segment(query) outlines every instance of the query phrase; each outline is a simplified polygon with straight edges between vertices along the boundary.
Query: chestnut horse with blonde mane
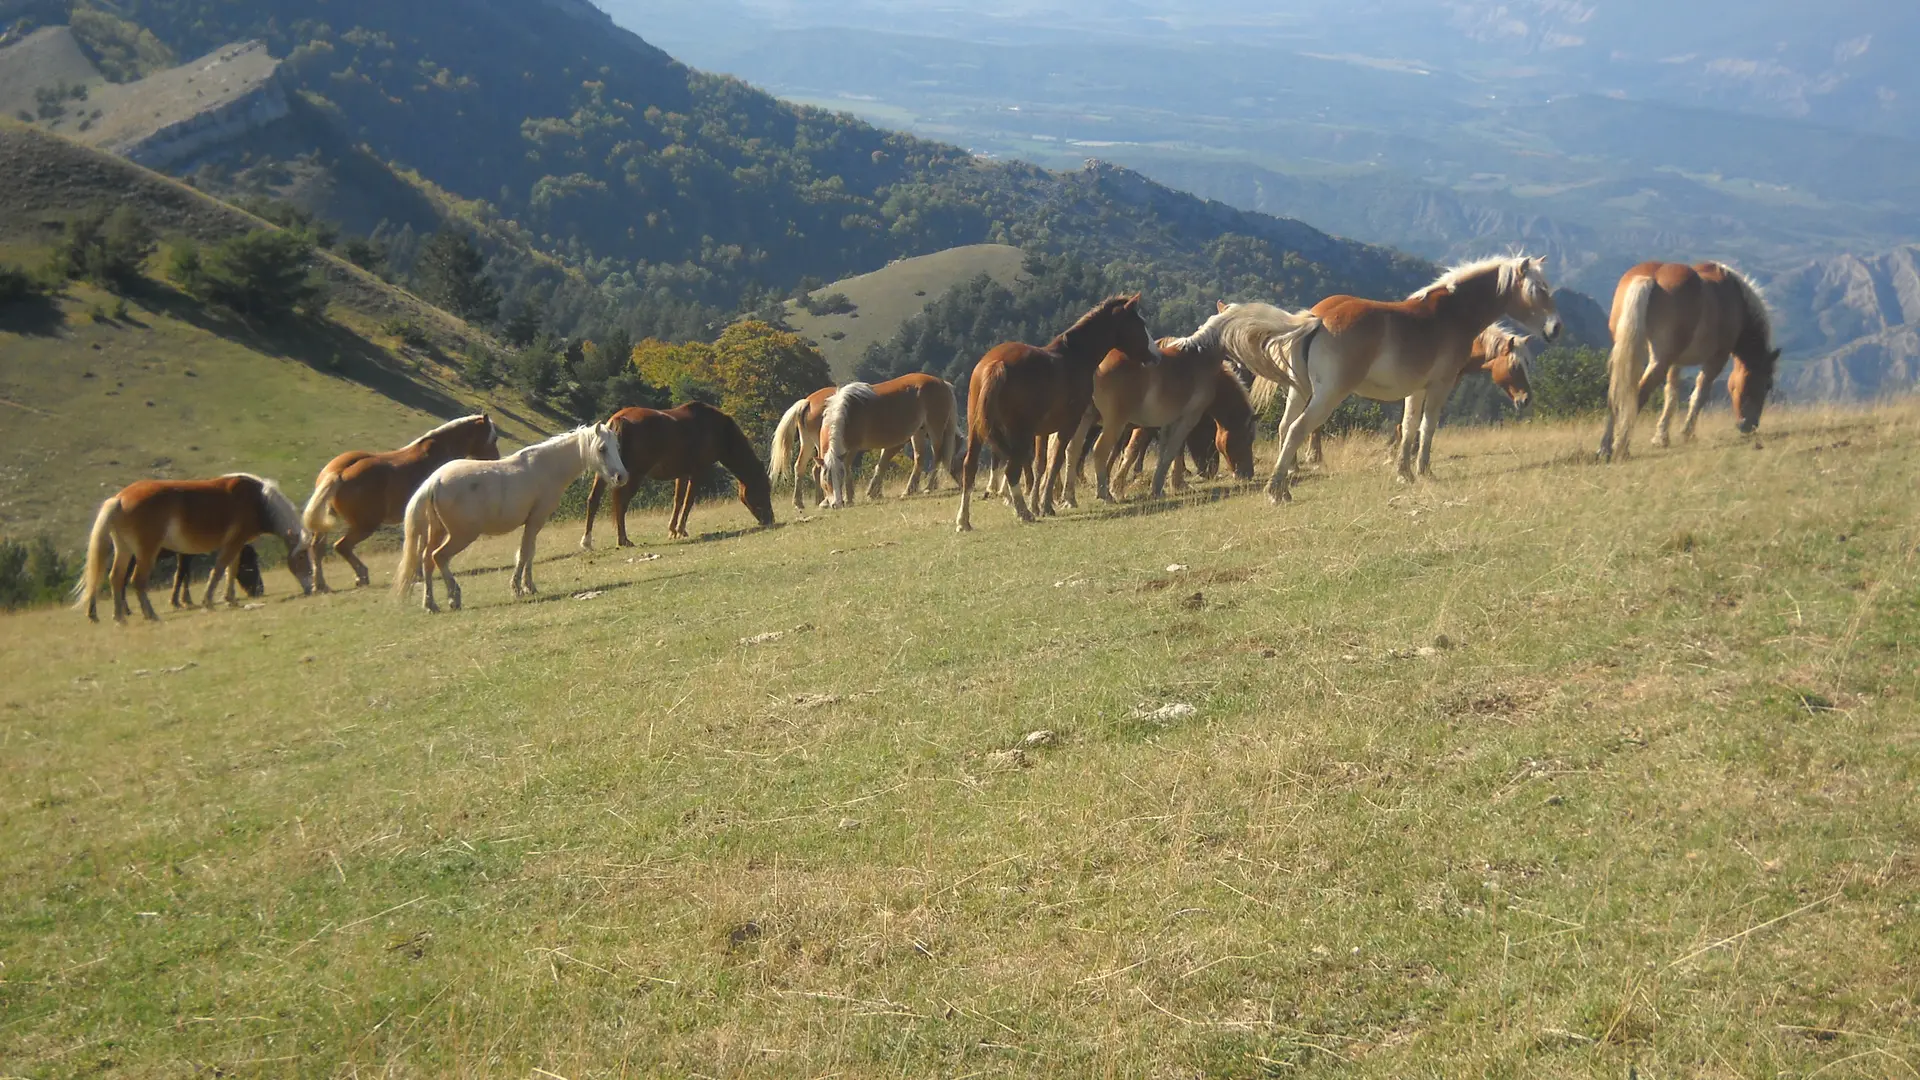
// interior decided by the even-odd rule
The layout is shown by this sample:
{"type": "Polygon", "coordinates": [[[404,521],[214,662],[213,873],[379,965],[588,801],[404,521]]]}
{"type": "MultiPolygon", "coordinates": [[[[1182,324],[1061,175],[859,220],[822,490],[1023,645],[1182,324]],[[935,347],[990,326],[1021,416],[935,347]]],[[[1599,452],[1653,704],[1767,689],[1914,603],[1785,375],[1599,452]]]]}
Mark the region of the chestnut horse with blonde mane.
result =
{"type": "Polygon", "coordinates": [[[498,460],[498,430],[487,415],[477,414],[444,423],[397,450],[382,452],[350,451],[338,455],[320,471],[302,519],[313,537],[315,590],[330,592],[323,573],[324,540],[336,516],[346,527],[333,549],[352,567],[359,586],[370,583],[368,567],[353,553],[356,546],[383,525],[401,524],[409,498],[426,478],[448,461],[464,458],[498,460]]]}
{"type": "Polygon", "coordinates": [[[822,490],[821,505],[825,506],[828,497],[820,461],[820,438],[826,405],[839,388],[828,385],[795,402],[786,411],[776,427],[770,451],[770,482],[779,482],[790,464],[794,475],[793,503],[796,510],[805,510],[802,476],[811,476],[822,490]]]}
{"type": "Polygon", "coordinates": [[[1499,318],[1508,318],[1551,340],[1560,333],[1561,321],[1540,259],[1515,256],[1485,260],[1455,268],[1404,301],[1377,301],[1342,295],[1328,297],[1307,313],[1289,313],[1262,303],[1226,305],[1187,340],[1225,339],[1234,359],[1257,374],[1254,402],[1261,406],[1282,386],[1289,396],[1281,426],[1281,446],[1267,491],[1275,504],[1291,500],[1290,480],[1304,442],[1348,396],[1356,394],[1380,401],[1405,400],[1406,408],[1398,471],[1401,482],[1413,482],[1415,456],[1430,460],[1432,435],[1444,400],[1468,363],[1473,341],[1499,318]]]}
{"type": "MultiPolygon", "coordinates": [[[[1004,464],[1007,495],[1019,520],[1030,522],[1035,519],[1020,491],[1022,479],[1033,475],[1037,438],[1059,432],[1076,431],[1092,402],[1094,373],[1110,351],[1119,349],[1143,363],[1154,362],[1159,354],[1140,311],[1140,294],[1112,297],[1096,306],[1044,347],[1005,342],[986,353],[973,369],[969,384],[968,439],[960,478],[961,503],[956,522],[957,531],[971,531],[971,495],[982,453],[989,447],[1004,464]]],[[[1034,486],[1039,511],[1050,514],[1052,478],[1062,466],[1066,445],[1058,444],[1050,456],[1046,478],[1034,486]]]]}
{"type": "Polygon", "coordinates": [[[1655,386],[1665,380],[1665,401],[1652,442],[1657,447],[1668,446],[1670,419],[1681,393],[1682,368],[1700,367],[1683,428],[1683,438],[1690,439],[1708,390],[1732,357],[1734,369],[1727,382],[1741,435],[1755,431],[1774,380],[1780,350],[1773,346],[1770,319],[1760,292],[1742,275],[1721,263],[1685,264],[1646,262],[1626,271],[1616,289],[1609,323],[1614,340],[1609,365],[1609,415],[1598,454],[1602,459],[1627,460],[1632,427],[1655,386]]]}
{"type": "Polygon", "coordinates": [[[1174,461],[1182,457],[1187,437],[1213,402],[1224,376],[1231,378],[1220,358],[1201,348],[1175,348],[1176,338],[1158,341],[1160,356],[1154,363],[1142,362],[1119,350],[1110,351],[1095,372],[1093,403],[1068,444],[1065,504],[1076,506],[1075,487],[1086,438],[1097,420],[1102,430],[1092,450],[1096,472],[1096,496],[1104,502],[1113,502],[1110,467],[1130,424],[1161,429],[1160,449],[1151,487],[1151,498],[1163,498],[1167,475],[1174,461]]]}
{"type": "Polygon", "coordinates": [[[110,581],[116,622],[132,614],[125,592],[132,578],[146,619],[158,620],[148,595],[148,578],[163,548],[185,555],[214,553],[216,557],[202,606],[211,609],[218,584],[226,580],[228,605],[236,605],[234,570],[245,544],[262,534],[275,534],[288,546],[288,566],[305,594],[311,591],[310,537],[302,525],[300,511],[273,481],[240,472],[208,480],[137,481],[102,503],[90,534],[84,575],[73,593],[78,605],[96,622],[98,591],[110,581]]]}
{"type": "Polygon", "coordinates": [[[924,476],[928,493],[936,491],[939,471],[943,464],[958,482],[955,451],[961,438],[954,390],[945,380],[927,373],[911,373],[877,384],[854,382],[839,387],[825,407],[821,432],[824,483],[829,507],[839,508],[852,503],[852,461],[864,451],[876,449],[884,451],[868,488],[868,498],[880,499],[885,467],[902,444],[912,444],[914,465],[904,494],[914,494],[924,476]]]}
{"type": "MultiPolygon", "coordinates": [[[[1467,364],[1456,381],[1455,390],[1468,374],[1483,371],[1488,373],[1494,385],[1506,394],[1517,412],[1524,417],[1531,400],[1530,364],[1532,359],[1531,336],[1513,334],[1505,325],[1496,323],[1476,338],[1467,364]]],[[[1324,459],[1321,431],[1314,431],[1302,459],[1309,464],[1323,463],[1324,459]]],[[[1404,417],[1391,431],[1388,443],[1397,450],[1404,434],[1404,417]]],[[[1421,474],[1430,475],[1430,456],[1422,461],[1421,474]]]]}
{"type": "MultiPolygon", "coordinates": [[[[696,485],[717,462],[736,478],[740,500],[763,527],[774,523],[770,478],[750,443],[730,415],[702,402],[693,401],[668,410],[629,408],[618,411],[607,421],[617,440],[627,473],[614,487],[611,514],[616,527],[617,546],[633,546],[624,527],[628,505],[642,478],[675,481],[675,500],[669,524],[669,537],[688,537],[686,523],[694,502],[696,485]]],[[[598,476],[591,486],[581,547],[590,551],[595,518],[607,484],[598,476]]]]}
{"type": "MultiPolygon", "coordinates": [[[[1186,439],[1185,455],[1175,454],[1170,475],[1176,491],[1185,489],[1185,457],[1192,456],[1196,478],[1212,480],[1223,460],[1239,480],[1252,480],[1255,468],[1254,451],[1257,418],[1246,388],[1230,363],[1223,362],[1219,364],[1212,401],[1186,439]]],[[[1129,438],[1112,481],[1115,497],[1122,497],[1129,480],[1140,471],[1146,448],[1158,436],[1164,447],[1165,432],[1138,426],[1129,438]]],[[[1176,339],[1164,339],[1161,344],[1163,351],[1176,339]]]]}

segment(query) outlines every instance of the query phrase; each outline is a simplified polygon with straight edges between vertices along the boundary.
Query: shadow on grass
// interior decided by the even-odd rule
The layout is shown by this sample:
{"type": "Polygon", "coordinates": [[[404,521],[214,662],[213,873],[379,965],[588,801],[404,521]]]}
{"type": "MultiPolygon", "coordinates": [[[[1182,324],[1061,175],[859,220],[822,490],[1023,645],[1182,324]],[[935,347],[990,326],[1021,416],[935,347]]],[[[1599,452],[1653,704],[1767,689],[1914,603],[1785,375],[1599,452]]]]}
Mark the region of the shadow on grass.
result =
{"type": "MultiPolygon", "coordinates": [[[[446,419],[467,413],[464,404],[414,378],[386,351],[337,322],[290,316],[282,320],[249,319],[203,302],[167,284],[149,279],[137,298],[150,309],[263,354],[299,362],[320,373],[358,383],[402,405],[446,419]]],[[[435,352],[433,359],[442,363],[446,359],[435,352]]]]}
{"type": "Polygon", "coordinates": [[[33,294],[0,307],[0,330],[30,337],[56,337],[68,321],[55,296],[33,294]]]}

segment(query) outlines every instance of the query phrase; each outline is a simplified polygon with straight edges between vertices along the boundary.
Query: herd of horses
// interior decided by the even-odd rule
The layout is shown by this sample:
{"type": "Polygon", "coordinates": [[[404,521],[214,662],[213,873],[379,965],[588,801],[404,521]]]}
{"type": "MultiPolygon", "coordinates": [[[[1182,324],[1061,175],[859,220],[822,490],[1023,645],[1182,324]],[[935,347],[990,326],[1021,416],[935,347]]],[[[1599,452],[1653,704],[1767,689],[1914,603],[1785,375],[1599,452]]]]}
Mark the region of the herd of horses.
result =
{"type": "MultiPolygon", "coordinates": [[[[1529,399],[1531,341],[1553,341],[1563,329],[1542,259],[1512,255],[1456,267],[1402,301],[1333,296],[1302,312],[1257,302],[1225,304],[1191,335],[1153,339],[1137,294],[1106,299],[1045,345],[1002,343],[979,359],[968,382],[964,424],[953,386],[928,373],[822,388],[785,409],[771,443],[771,474],[734,419],[699,401],[664,410],[633,408],[502,456],[496,427],[485,414],[450,421],[394,451],[341,453],[322,469],[303,511],[272,481],[241,472],[207,480],[140,480],[105,501],[97,513],[76,598],[94,620],[101,586],[109,586],[117,622],[129,618],[128,585],[151,620],[147,581],[163,551],[177,553],[176,607],[194,554],[215,557],[203,604],[210,608],[223,580],[229,605],[250,541],[265,533],[280,537],[302,593],[328,590],[321,560],[327,538],[363,586],[371,577],[354,548],[382,525],[404,528],[393,590],[402,597],[424,584],[426,609],[436,610],[433,579],[437,572],[454,609],[462,602],[451,561],[480,537],[522,531],[511,586],[516,598],[533,592],[534,541],[572,481],[593,473],[581,546],[591,549],[594,519],[609,486],[618,544],[629,545],[625,511],[642,478],[674,481],[670,536],[685,537],[698,482],[719,464],[737,480],[739,498],[761,525],[773,524],[772,483],[792,471],[795,508],[805,508],[803,476],[813,478],[828,509],[849,506],[862,454],[881,453],[867,496],[878,499],[887,463],[904,451],[913,455],[907,493],[934,490],[945,470],[960,488],[957,529],[968,532],[978,473],[1024,522],[1075,504],[1085,457],[1093,457],[1097,498],[1114,501],[1157,439],[1151,495],[1182,486],[1186,458],[1204,478],[1224,464],[1241,480],[1254,478],[1255,414],[1284,392],[1278,454],[1265,488],[1274,503],[1286,502],[1300,457],[1319,459],[1318,429],[1350,395],[1405,404],[1395,457],[1403,483],[1431,473],[1432,438],[1446,400],[1468,372],[1486,371],[1518,407],[1529,399]]],[[[1684,367],[1700,368],[1682,434],[1690,438],[1708,389],[1731,361],[1729,387],[1740,432],[1757,427],[1779,356],[1761,295],[1743,276],[1720,264],[1645,263],[1623,275],[1611,308],[1608,416],[1599,454],[1623,460],[1638,412],[1663,381],[1667,395],[1653,442],[1666,446],[1684,367]]]]}

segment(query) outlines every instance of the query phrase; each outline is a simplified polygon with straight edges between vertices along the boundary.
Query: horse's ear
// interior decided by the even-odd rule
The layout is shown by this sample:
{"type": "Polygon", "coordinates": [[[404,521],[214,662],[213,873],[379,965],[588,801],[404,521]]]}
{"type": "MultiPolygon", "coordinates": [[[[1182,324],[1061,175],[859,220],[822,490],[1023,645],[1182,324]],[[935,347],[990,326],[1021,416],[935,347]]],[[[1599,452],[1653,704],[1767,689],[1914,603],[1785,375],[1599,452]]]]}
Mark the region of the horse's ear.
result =
{"type": "Polygon", "coordinates": [[[1216,300],[1216,314],[1223,314],[1227,311],[1229,304],[1223,300],[1216,300]]]}
{"type": "Polygon", "coordinates": [[[1523,345],[1523,340],[1519,335],[1509,334],[1508,333],[1506,343],[1507,352],[1518,353],[1521,349],[1523,345]]]}

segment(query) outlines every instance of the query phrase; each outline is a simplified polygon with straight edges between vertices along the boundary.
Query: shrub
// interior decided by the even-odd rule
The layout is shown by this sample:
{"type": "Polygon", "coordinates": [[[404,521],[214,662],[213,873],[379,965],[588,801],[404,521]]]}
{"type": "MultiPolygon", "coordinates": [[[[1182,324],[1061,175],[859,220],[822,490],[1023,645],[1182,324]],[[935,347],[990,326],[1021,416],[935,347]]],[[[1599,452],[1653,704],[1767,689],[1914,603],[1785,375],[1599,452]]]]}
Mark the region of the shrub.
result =
{"type": "Polygon", "coordinates": [[[463,381],[475,389],[485,391],[499,385],[503,380],[501,365],[499,359],[493,351],[482,346],[474,346],[469,349],[461,369],[463,381]]]}
{"type": "Polygon", "coordinates": [[[431,338],[426,329],[415,320],[402,316],[396,316],[386,320],[380,325],[383,332],[409,346],[425,349],[431,345],[431,338]]]}
{"type": "Polygon", "coordinates": [[[183,288],[202,299],[248,316],[284,317],[303,307],[310,309],[321,291],[309,274],[311,244],[305,237],[283,230],[255,230],[186,255],[178,246],[169,259],[169,273],[183,288]]]}
{"type": "Polygon", "coordinates": [[[142,215],[131,205],[123,204],[109,211],[103,206],[90,207],[71,216],[65,224],[64,233],[54,255],[55,264],[66,277],[84,279],[117,291],[129,288],[141,279],[144,263],[156,247],[154,233],[142,215]]]}
{"type": "Polygon", "coordinates": [[[22,302],[42,295],[47,291],[42,282],[31,273],[17,266],[9,264],[0,264],[0,307],[22,302]]]}
{"type": "Polygon", "coordinates": [[[1576,417],[1606,411],[1608,403],[1608,355],[1604,350],[1581,346],[1557,346],[1542,353],[1529,367],[1535,407],[1541,415],[1551,417],[1576,417]]]}
{"type": "Polygon", "coordinates": [[[846,294],[836,292],[820,298],[809,297],[804,301],[804,305],[809,314],[817,316],[855,312],[855,306],[846,294]]]}
{"type": "Polygon", "coordinates": [[[57,602],[71,589],[78,576],[78,567],[63,558],[50,540],[43,535],[30,540],[0,539],[0,609],[11,610],[35,604],[57,602]]]}

